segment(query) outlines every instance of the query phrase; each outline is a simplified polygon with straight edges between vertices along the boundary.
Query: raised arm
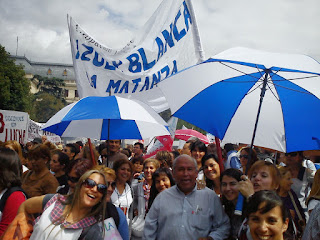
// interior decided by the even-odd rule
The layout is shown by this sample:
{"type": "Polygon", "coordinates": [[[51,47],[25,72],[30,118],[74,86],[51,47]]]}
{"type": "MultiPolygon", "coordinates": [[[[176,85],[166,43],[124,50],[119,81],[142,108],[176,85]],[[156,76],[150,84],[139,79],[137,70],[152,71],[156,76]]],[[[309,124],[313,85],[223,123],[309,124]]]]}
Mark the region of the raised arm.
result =
{"type": "Polygon", "coordinates": [[[18,210],[18,214],[23,212],[27,214],[42,213],[43,209],[43,205],[42,205],[45,195],[40,196],[34,197],[28,199],[21,204],[18,210]]]}

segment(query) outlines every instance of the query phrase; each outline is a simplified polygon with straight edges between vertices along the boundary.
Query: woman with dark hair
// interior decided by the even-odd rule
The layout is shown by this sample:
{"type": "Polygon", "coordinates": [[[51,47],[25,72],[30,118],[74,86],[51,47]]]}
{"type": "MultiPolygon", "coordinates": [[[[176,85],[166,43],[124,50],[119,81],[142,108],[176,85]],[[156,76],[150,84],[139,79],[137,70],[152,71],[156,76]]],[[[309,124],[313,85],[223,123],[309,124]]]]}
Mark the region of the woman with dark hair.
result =
{"type": "MultiPolygon", "coordinates": [[[[249,159],[250,151],[251,151],[250,165],[249,168],[257,161],[258,161],[257,153],[256,153],[255,149],[250,149],[250,147],[244,147],[246,148],[242,148],[240,152],[239,158],[241,166],[240,170],[244,173],[246,173],[248,160],[249,159]]],[[[248,170],[249,172],[249,169],[248,170]]]]}
{"type": "Polygon", "coordinates": [[[60,186],[64,186],[68,184],[67,182],[68,180],[66,173],[66,169],[67,169],[69,162],[69,156],[59,150],[54,150],[52,154],[51,155],[50,165],[50,169],[53,173],[54,171],[54,175],[58,181],[60,186]]]}
{"type": "Polygon", "coordinates": [[[285,207],[281,199],[274,191],[263,190],[257,192],[249,199],[248,206],[246,211],[246,215],[248,219],[248,224],[250,232],[247,232],[245,239],[251,239],[255,240],[268,239],[283,240],[284,238],[283,234],[287,230],[289,221],[285,207]]]}
{"type": "Polygon", "coordinates": [[[57,193],[64,194],[69,194],[73,193],[76,185],[82,175],[93,167],[93,164],[91,160],[83,158],[82,158],[71,161],[68,167],[66,175],[68,180],[66,185],[65,186],[58,189],[57,193]]]}
{"type": "Polygon", "coordinates": [[[119,159],[114,162],[113,167],[114,172],[115,170],[116,176],[116,186],[111,197],[111,202],[116,206],[121,208],[126,216],[128,224],[129,224],[130,218],[129,213],[129,209],[133,201],[133,196],[132,191],[130,185],[130,183],[133,171],[132,163],[129,160],[125,159],[119,159]]]}
{"type": "Polygon", "coordinates": [[[113,220],[103,226],[102,222],[104,221],[109,213],[106,209],[106,198],[108,185],[112,184],[107,179],[102,170],[90,170],[83,174],[77,183],[72,194],[65,196],[57,194],[53,195],[48,195],[36,197],[29,199],[22,204],[19,209],[19,214],[25,215],[43,212],[40,217],[36,219],[30,239],[103,239],[110,234],[110,230],[118,237],[117,239],[121,239],[113,220]]]}
{"type": "Polygon", "coordinates": [[[10,223],[12,222],[16,215],[19,207],[26,199],[26,197],[23,192],[21,188],[21,182],[22,168],[20,160],[18,154],[13,150],[6,148],[0,148],[0,237],[4,232],[10,223]]]}
{"type": "Polygon", "coordinates": [[[198,140],[197,140],[193,142],[192,142],[190,146],[191,155],[197,162],[198,170],[200,170],[202,166],[202,162],[201,161],[203,156],[206,155],[207,151],[207,147],[206,146],[202,141],[198,140]]]}
{"type": "Polygon", "coordinates": [[[211,154],[203,156],[201,161],[202,163],[202,167],[205,179],[206,185],[209,188],[213,190],[214,190],[217,195],[220,195],[220,168],[218,162],[215,155],[211,154]]]}
{"type": "Polygon", "coordinates": [[[139,156],[137,157],[133,157],[131,160],[132,165],[133,163],[133,177],[135,178],[139,178],[139,180],[142,180],[143,178],[143,164],[144,160],[143,156],[139,156]],[[142,173],[142,177],[138,177],[141,175],[142,173]]]}
{"type": "Polygon", "coordinates": [[[237,239],[237,235],[241,226],[243,220],[244,220],[242,216],[236,215],[234,214],[239,194],[238,185],[238,184],[241,180],[241,177],[243,174],[240,170],[232,168],[229,168],[221,173],[220,177],[221,187],[221,201],[225,211],[228,216],[229,216],[231,228],[230,235],[228,239],[228,240],[232,240],[237,239]]]}
{"type": "MultiPolygon", "coordinates": [[[[248,201],[253,194],[260,191],[265,190],[275,191],[276,192],[279,187],[280,183],[281,177],[280,173],[277,167],[272,163],[263,160],[259,160],[253,164],[248,173],[248,179],[245,175],[241,177],[242,181],[239,182],[239,190],[242,194],[248,201]]],[[[289,223],[289,227],[285,233],[286,237],[289,239],[294,239],[295,234],[293,226],[291,220],[289,223]]]]}
{"type": "Polygon", "coordinates": [[[295,226],[297,230],[297,236],[302,236],[303,228],[305,227],[306,223],[305,215],[300,203],[295,193],[291,188],[292,184],[293,184],[292,180],[292,176],[290,170],[290,168],[286,166],[280,166],[278,168],[281,175],[281,178],[279,187],[277,191],[278,194],[281,198],[286,208],[287,208],[291,215],[291,217],[295,226]]]}
{"type": "Polygon", "coordinates": [[[32,170],[24,173],[22,179],[22,187],[29,197],[39,196],[50,193],[55,193],[59,185],[57,180],[49,170],[46,163],[50,160],[50,150],[47,146],[42,144],[38,144],[28,152],[28,158],[32,165],[32,170]]]}
{"type": "Polygon", "coordinates": [[[175,185],[175,182],[173,178],[171,170],[167,168],[159,168],[153,173],[152,178],[152,185],[150,191],[150,196],[148,204],[148,209],[150,209],[154,200],[159,193],[166,189],[171,187],[171,186],[175,185]]]}

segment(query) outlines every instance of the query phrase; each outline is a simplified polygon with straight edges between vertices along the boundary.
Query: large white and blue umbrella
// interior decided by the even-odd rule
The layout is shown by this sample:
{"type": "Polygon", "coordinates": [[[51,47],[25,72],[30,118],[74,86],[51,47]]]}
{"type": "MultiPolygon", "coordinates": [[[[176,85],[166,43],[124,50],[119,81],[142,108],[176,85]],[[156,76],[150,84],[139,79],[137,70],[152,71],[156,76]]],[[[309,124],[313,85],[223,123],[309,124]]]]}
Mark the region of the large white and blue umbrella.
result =
{"type": "Polygon", "coordinates": [[[148,105],[137,100],[123,98],[115,96],[102,97],[95,96],[87,97],[69,105],[62,109],[46,122],[42,129],[56,134],[62,137],[84,137],[103,140],[112,139],[145,139],[163,135],[169,135],[167,123],[150,107],[148,105]]]}
{"type": "Polygon", "coordinates": [[[204,62],[184,70],[163,81],[158,84],[167,99],[173,115],[189,122],[205,130],[226,142],[252,144],[285,152],[320,149],[319,141],[320,137],[320,64],[312,58],[304,55],[272,53],[244,48],[234,48],[223,52],[204,62]]]}

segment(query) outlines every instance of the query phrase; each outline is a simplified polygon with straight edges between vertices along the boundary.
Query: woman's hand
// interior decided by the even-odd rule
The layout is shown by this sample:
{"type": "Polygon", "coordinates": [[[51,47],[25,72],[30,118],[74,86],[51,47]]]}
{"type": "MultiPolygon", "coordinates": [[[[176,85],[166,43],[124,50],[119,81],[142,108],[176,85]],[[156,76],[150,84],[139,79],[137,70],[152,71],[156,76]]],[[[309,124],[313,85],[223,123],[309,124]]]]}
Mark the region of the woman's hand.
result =
{"type": "Polygon", "coordinates": [[[252,182],[250,181],[246,175],[242,175],[244,176],[241,176],[242,181],[239,182],[238,187],[238,188],[242,195],[248,199],[250,196],[254,194],[254,190],[252,182]]]}

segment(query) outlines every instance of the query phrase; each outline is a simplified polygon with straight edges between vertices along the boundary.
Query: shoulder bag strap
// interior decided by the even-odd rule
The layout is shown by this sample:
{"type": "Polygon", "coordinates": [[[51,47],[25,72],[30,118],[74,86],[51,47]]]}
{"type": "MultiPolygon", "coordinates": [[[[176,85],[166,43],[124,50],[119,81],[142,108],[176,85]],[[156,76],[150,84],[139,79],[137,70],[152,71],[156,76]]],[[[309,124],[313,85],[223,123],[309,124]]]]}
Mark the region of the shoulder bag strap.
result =
{"type": "Polygon", "coordinates": [[[292,203],[298,216],[299,220],[304,221],[304,220],[297,206],[293,197],[292,193],[289,191],[288,193],[290,197],[292,203]]]}

